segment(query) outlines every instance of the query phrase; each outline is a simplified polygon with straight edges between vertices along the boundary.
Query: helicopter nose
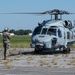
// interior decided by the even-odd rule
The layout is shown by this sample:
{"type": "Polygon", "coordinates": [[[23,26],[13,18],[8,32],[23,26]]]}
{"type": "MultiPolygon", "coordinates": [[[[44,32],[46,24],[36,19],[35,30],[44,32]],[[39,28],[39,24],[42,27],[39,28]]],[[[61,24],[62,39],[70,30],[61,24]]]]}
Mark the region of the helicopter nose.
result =
{"type": "Polygon", "coordinates": [[[43,49],[44,47],[44,43],[39,41],[38,39],[35,43],[35,47],[39,49],[43,49]]]}

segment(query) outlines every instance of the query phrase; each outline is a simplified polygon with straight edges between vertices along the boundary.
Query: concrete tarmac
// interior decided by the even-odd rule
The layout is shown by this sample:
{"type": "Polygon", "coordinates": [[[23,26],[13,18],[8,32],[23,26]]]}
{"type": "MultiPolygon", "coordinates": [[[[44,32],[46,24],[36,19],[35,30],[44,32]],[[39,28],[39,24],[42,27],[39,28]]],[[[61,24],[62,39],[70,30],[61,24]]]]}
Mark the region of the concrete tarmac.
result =
{"type": "Polygon", "coordinates": [[[11,54],[8,58],[7,56],[7,60],[3,60],[3,52],[4,51],[0,50],[0,75],[75,75],[75,50],[72,50],[70,54],[49,54],[45,55],[41,54],[42,55],[37,54],[33,54],[33,50],[31,49],[11,49],[11,54]]]}
{"type": "Polygon", "coordinates": [[[4,67],[0,67],[0,75],[75,75],[75,68],[58,68],[44,67],[15,67],[11,69],[5,69],[4,67]]]}

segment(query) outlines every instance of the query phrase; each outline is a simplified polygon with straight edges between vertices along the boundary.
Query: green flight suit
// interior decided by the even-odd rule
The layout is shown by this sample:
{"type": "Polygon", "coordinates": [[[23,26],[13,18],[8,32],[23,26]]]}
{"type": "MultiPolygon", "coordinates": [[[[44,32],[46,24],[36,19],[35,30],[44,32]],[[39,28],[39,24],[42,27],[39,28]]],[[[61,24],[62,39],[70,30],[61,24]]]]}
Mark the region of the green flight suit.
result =
{"type": "Polygon", "coordinates": [[[10,35],[8,31],[4,31],[3,34],[3,41],[4,53],[4,59],[6,59],[6,54],[8,48],[9,50],[10,44],[10,35]]]}

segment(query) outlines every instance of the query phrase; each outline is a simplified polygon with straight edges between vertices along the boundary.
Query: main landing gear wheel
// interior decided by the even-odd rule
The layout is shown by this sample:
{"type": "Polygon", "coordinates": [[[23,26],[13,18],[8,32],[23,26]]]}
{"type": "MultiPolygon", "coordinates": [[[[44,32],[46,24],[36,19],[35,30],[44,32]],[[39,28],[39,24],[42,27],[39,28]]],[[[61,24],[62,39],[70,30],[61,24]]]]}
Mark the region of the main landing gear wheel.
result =
{"type": "Polygon", "coordinates": [[[34,53],[39,53],[39,52],[38,48],[35,48],[34,53]]]}

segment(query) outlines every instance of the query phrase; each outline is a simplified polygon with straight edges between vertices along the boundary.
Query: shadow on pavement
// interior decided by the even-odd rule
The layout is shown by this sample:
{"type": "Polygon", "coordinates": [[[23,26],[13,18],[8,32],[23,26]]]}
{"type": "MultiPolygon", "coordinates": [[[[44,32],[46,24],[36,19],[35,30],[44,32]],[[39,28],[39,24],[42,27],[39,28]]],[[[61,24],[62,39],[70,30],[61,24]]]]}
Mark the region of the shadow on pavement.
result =
{"type": "Polygon", "coordinates": [[[35,51],[26,51],[22,52],[21,51],[17,52],[15,55],[15,53],[8,55],[10,56],[23,55],[47,55],[60,54],[65,54],[61,51],[49,52],[40,52],[36,53],[35,51]]]}

